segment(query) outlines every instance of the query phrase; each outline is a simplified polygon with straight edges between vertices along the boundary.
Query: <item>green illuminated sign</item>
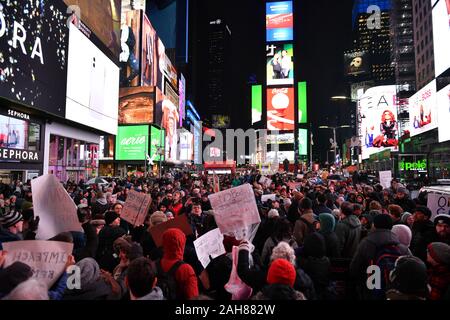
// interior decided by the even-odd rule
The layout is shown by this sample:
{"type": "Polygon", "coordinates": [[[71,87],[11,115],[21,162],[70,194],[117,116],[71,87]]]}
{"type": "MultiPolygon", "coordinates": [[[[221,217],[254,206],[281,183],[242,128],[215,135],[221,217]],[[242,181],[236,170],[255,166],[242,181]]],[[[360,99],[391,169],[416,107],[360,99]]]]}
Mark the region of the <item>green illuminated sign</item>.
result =
{"type": "Polygon", "coordinates": [[[307,122],[307,83],[305,82],[299,82],[298,85],[298,103],[299,115],[298,120],[299,118],[299,123],[304,124],[308,123],[307,122]]]}
{"type": "Polygon", "coordinates": [[[262,85],[253,85],[252,88],[252,124],[261,121],[262,115],[262,85]]]}
{"type": "Polygon", "coordinates": [[[405,161],[403,160],[399,162],[399,167],[400,171],[413,171],[426,172],[427,170],[427,160],[425,159],[421,160],[416,161],[418,162],[411,162],[405,161]]]}
{"type": "Polygon", "coordinates": [[[299,129],[299,155],[308,155],[308,130],[306,129],[299,129]]]}
{"type": "Polygon", "coordinates": [[[141,125],[139,126],[118,126],[118,133],[116,139],[116,160],[145,160],[148,146],[148,139],[149,125],[141,125]]]}
{"type": "MultiPolygon", "coordinates": [[[[157,127],[151,126],[151,130],[150,151],[150,157],[154,157],[152,156],[157,153],[158,148],[163,149],[164,149],[164,129],[158,129],[157,127]]],[[[155,161],[164,160],[164,155],[155,155],[154,160],[155,161]]]]}

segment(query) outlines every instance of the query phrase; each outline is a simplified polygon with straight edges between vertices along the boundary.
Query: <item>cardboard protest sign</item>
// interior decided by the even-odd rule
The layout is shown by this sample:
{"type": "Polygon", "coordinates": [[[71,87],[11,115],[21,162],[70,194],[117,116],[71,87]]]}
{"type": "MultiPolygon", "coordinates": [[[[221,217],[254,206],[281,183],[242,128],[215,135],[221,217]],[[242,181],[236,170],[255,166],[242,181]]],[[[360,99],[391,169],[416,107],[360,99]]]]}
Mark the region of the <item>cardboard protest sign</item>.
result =
{"type": "Polygon", "coordinates": [[[218,228],[210,231],[194,241],[194,245],[197,255],[198,259],[201,263],[205,270],[211,260],[221,255],[226,253],[223,243],[224,238],[222,234],[218,228]]]}
{"type": "Polygon", "coordinates": [[[272,180],[271,179],[264,176],[262,176],[259,181],[259,183],[267,187],[271,187],[270,186],[272,182],[272,180]]]}
{"type": "Polygon", "coordinates": [[[44,281],[49,288],[55,283],[65,270],[68,257],[72,252],[74,244],[70,243],[53,241],[33,240],[31,241],[16,241],[3,243],[3,248],[7,252],[5,264],[5,268],[17,261],[21,262],[30,266],[33,272],[33,278],[44,281]]]}
{"type": "Polygon", "coordinates": [[[149,208],[151,204],[151,196],[147,194],[134,191],[135,190],[131,190],[128,194],[122,211],[120,217],[134,226],[139,226],[143,225],[149,208]]]}
{"type": "Polygon", "coordinates": [[[262,195],[261,200],[264,203],[268,201],[268,200],[275,201],[276,199],[276,195],[274,194],[271,194],[267,195],[262,195]]]}
{"type": "Polygon", "coordinates": [[[182,214],[175,218],[166,222],[157,225],[153,227],[149,230],[154,242],[158,247],[162,246],[162,236],[165,231],[171,228],[177,228],[184,232],[186,236],[191,235],[193,232],[191,226],[188,221],[186,215],[182,214]]]}
{"type": "Polygon", "coordinates": [[[432,214],[431,220],[434,221],[434,219],[437,215],[442,214],[446,214],[450,215],[450,196],[448,195],[437,194],[433,193],[429,193],[427,196],[427,207],[431,210],[432,214]]]}
{"type": "Polygon", "coordinates": [[[388,170],[390,171],[380,171],[379,174],[380,183],[383,188],[390,188],[392,179],[392,171],[388,170]]]}
{"type": "Polygon", "coordinates": [[[256,223],[260,223],[260,218],[253,190],[249,184],[244,184],[244,185],[234,188],[222,191],[208,196],[214,212],[215,220],[220,230],[224,234],[229,234],[247,227],[256,223]]]}
{"type": "Polygon", "coordinates": [[[36,234],[37,239],[49,239],[62,232],[76,231],[83,232],[82,228],[77,215],[77,208],[74,202],[56,176],[50,174],[46,174],[31,181],[33,205],[35,215],[40,217],[39,227],[36,234]]]}
{"type": "Polygon", "coordinates": [[[288,186],[291,190],[295,190],[299,187],[301,186],[301,182],[290,182],[287,184],[288,186]]]}

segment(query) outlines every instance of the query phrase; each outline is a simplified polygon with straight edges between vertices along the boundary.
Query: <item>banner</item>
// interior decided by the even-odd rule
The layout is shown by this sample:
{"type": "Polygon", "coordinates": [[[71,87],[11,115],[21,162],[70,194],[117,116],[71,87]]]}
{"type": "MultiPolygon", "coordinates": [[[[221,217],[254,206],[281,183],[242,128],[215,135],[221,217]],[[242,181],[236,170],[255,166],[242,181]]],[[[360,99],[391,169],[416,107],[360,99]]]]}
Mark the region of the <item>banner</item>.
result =
{"type": "Polygon", "coordinates": [[[392,173],[389,169],[389,171],[380,171],[379,174],[379,178],[381,186],[386,189],[389,188],[390,188],[392,179],[392,173]]]}
{"type": "Polygon", "coordinates": [[[262,203],[264,203],[268,201],[268,200],[275,201],[276,199],[276,195],[274,194],[270,194],[268,195],[262,195],[261,199],[262,203]]]}
{"type": "Polygon", "coordinates": [[[171,228],[177,228],[184,232],[186,236],[191,235],[193,232],[185,214],[182,214],[175,218],[166,222],[159,224],[155,226],[150,229],[150,233],[157,247],[162,247],[162,236],[165,231],[171,228]]]}
{"type": "Polygon", "coordinates": [[[150,206],[152,200],[150,195],[144,193],[140,193],[133,190],[129,192],[120,217],[134,226],[139,226],[143,225],[150,206]]]}
{"type": "Polygon", "coordinates": [[[64,242],[31,240],[32,241],[16,241],[3,243],[4,250],[7,251],[6,259],[4,267],[5,268],[17,261],[27,264],[32,270],[34,279],[44,281],[49,288],[55,283],[65,270],[67,260],[69,255],[72,254],[73,244],[64,242]]]}
{"type": "Polygon", "coordinates": [[[216,222],[220,230],[224,234],[233,234],[236,232],[243,232],[245,229],[253,224],[260,223],[260,218],[253,190],[249,183],[244,185],[217,193],[208,196],[213,209],[216,222]]]}
{"type": "Polygon", "coordinates": [[[272,180],[271,179],[264,176],[262,176],[259,181],[259,183],[267,187],[271,187],[270,186],[272,182],[272,180]]]}
{"type": "Polygon", "coordinates": [[[77,208],[74,202],[56,176],[50,174],[46,174],[31,181],[33,206],[35,216],[39,216],[40,220],[36,238],[44,240],[49,239],[63,232],[78,231],[83,232],[77,213],[77,208]]]}
{"type": "Polygon", "coordinates": [[[439,194],[429,193],[427,196],[427,207],[431,210],[432,214],[432,218],[429,220],[434,221],[435,216],[441,214],[446,214],[450,215],[450,195],[443,195],[439,194]]]}
{"type": "Polygon", "coordinates": [[[226,253],[223,243],[224,238],[219,229],[217,228],[211,231],[210,231],[194,241],[194,245],[197,255],[198,259],[201,263],[205,270],[211,260],[221,255],[226,253]]]}

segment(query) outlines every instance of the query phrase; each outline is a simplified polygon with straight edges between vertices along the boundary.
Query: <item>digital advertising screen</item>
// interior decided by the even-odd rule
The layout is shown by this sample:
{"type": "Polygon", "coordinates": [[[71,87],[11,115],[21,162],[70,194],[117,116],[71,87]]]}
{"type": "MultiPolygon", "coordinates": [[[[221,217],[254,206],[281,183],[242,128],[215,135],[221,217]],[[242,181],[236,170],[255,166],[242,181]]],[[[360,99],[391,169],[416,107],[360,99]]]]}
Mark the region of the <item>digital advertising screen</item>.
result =
{"type": "Polygon", "coordinates": [[[286,159],[287,159],[291,162],[293,162],[295,158],[295,152],[293,151],[270,151],[266,153],[266,163],[281,163],[286,159]]]}
{"type": "Polygon", "coordinates": [[[212,124],[213,128],[225,129],[230,127],[230,116],[226,115],[212,115],[212,124]]]}
{"type": "Polygon", "coordinates": [[[155,87],[126,87],[120,89],[119,108],[119,124],[148,124],[154,122],[155,87]]]}
{"type": "Polygon", "coordinates": [[[79,30],[74,24],[70,24],[69,51],[68,57],[67,86],[66,119],[94,128],[113,135],[117,134],[118,111],[119,95],[119,75],[120,71],[116,64],[112,61],[79,30]]]}
{"type": "Polygon", "coordinates": [[[436,89],[436,80],[434,80],[424,87],[411,97],[409,99],[410,130],[411,137],[425,132],[434,129],[438,126],[437,112],[436,89]]]}
{"type": "Polygon", "coordinates": [[[285,131],[294,130],[294,126],[295,122],[294,119],[295,115],[294,100],[294,88],[275,88],[271,89],[267,89],[267,130],[276,130],[285,131]]]}
{"type": "Polygon", "coordinates": [[[143,14],[142,40],[141,65],[141,85],[146,86],[157,86],[158,70],[158,62],[157,47],[156,49],[158,38],[156,32],[147,16],[143,14]]]}
{"type": "Polygon", "coordinates": [[[121,69],[120,74],[120,87],[124,87],[137,86],[141,85],[141,44],[142,40],[140,37],[140,32],[142,25],[143,13],[137,10],[133,10],[122,14],[121,39],[120,37],[122,51],[119,56],[120,66],[121,69]]]}
{"type": "Polygon", "coordinates": [[[221,149],[216,147],[210,147],[209,157],[210,156],[212,158],[216,158],[221,157],[221,149]]]}
{"type": "Polygon", "coordinates": [[[294,144],[294,134],[292,133],[286,133],[284,134],[268,134],[267,137],[267,144],[294,144]]]}
{"type": "Polygon", "coordinates": [[[267,86],[280,85],[294,85],[294,62],[293,54],[294,52],[292,43],[286,44],[272,44],[274,43],[266,45],[266,56],[267,82],[267,86]]]}
{"type": "Polygon", "coordinates": [[[21,149],[27,149],[28,133],[28,124],[26,121],[6,116],[0,115],[0,148],[21,149]]]}
{"type": "Polygon", "coordinates": [[[251,89],[251,95],[252,99],[251,103],[252,113],[252,124],[253,124],[262,120],[262,86],[260,85],[253,85],[251,89]]]}
{"type": "Polygon", "coordinates": [[[268,42],[281,41],[293,41],[293,18],[292,1],[280,1],[278,2],[270,2],[266,3],[266,39],[268,42]]]}
{"type": "Polygon", "coordinates": [[[148,148],[149,125],[140,125],[136,126],[119,126],[116,138],[115,160],[146,160],[146,156],[149,151],[148,148]]]}
{"type": "Polygon", "coordinates": [[[57,0],[39,1],[1,1],[0,6],[0,96],[12,101],[61,117],[65,117],[67,68],[67,56],[69,32],[67,25],[68,16],[64,2],[57,0]]]}
{"type": "Polygon", "coordinates": [[[180,75],[178,87],[179,97],[179,107],[180,123],[180,127],[184,126],[182,121],[186,119],[186,82],[185,78],[182,73],[180,75]]]}
{"type": "Polygon", "coordinates": [[[359,105],[361,121],[361,133],[362,159],[368,159],[371,155],[382,151],[388,148],[392,151],[398,151],[398,127],[396,97],[396,86],[381,86],[370,88],[361,96],[359,105]]]}
{"type": "MultiPolygon", "coordinates": [[[[162,112],[161,127],[165,129],[165,160],[172,162],[177,160],[177,130],[179,119],[179,106],[178,97],[170,85],[166,83],[165,87],[167,91],[167,95],[163,95],[162,98],[160,107],[162,112]]],[[[159,105],[157,104],[156,108],[158,109],[159,105]]]]}
{"type": "Polygon", "coordinates": [[[435,76],[438,77],[450,67],[450,0],[438,0],[434,6],[432,11],[433,29],[434,56],[435,68],[435,76]]]}
{"type": "Polygon", "coordinates": [[[309,130],[300,128],[299,131],[299,155],[304,155],[304,156],[308,155],[308,141],[309,143],[308,135],[308,131],[309,130]]]}
{"type": "Polygon", "coordinates": [[[150,129],[150,151],[149,156],[155,161],[165,160],[164,159],[164,155],[159,155],[157,151],[158,151],[159,147],[160,149],[164,149],[164,130],[160,129],[155,126],[151,126],[150,129]]]}
{"type": "Polygon", "coordinates": [[[370,72],[371,65],[369,60],[369,56],[368,52],[364,51],[357,51],[359,52],[344,53],[344,63],[345,69],[344,71],[346,75],[351,76],[357,76],[366,74],[370,72]]]}
{"type": "Polygon", "coordinates": [[[450,140],[450,84],[443,89],[440,90],[437,94],[438,116],[438,126],[439,142],[444,142],[450,140]]]}
{"type": "Polygon", "coordinates": [[[82,22],[86,24],[87,26],[113,54],[118,59],[121,50],[120,36],[121,20],[121,7],[122,5],[121,0],[98,0],[94,1],[90,0],[64,0],[64,3],[68,6],[78,6],[82,22]]]}
{"type": "Polygon", "coordinates": [[[187,131],[184,131],[180,133],[180,140],[179,144],[180,154],[180,159],[178,160],[185,161],[190,161],[194,160],[194,136],[191,132],[187,131]]]}
{"type": "Polygon", "coordinates": [[[299,116],[298,114],[299,123],[302,124],[306,124],[308,120],[307,99],[307,83],[305,82],[299,82],[298,85],[298,108],[299,116]]]}

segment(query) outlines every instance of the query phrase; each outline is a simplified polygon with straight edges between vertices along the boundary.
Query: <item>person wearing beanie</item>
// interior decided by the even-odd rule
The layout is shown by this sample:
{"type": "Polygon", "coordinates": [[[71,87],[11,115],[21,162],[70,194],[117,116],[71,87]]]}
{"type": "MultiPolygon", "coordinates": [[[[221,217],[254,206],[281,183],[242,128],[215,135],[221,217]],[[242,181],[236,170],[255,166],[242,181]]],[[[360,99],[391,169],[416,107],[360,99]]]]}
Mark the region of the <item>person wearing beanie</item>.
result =
{"type": "Polygon", "coordinates": [[[373,225],[373,218],[375,217],[370,214],[366,213],[367,214],[363,214],[359,217],[361,224],[361,241],[365,238],[366,238],[369,233],[371,232],[373,225]]]}
{"type": "Polygon", "coordinates": [[[429,297],[430,300],[441,300],[444,296],[448,296],[450,288],[450,246],[447,244],[439,242],[433,242],[428,245],[427,250],[427,261],[429,265],[428,274],[428,279],[431,289],[429,297]]]}
{"type": "Polygon", "coordinates": [[[360,241],[362,227],[360,221],[357,216],[354,215],[353,208],[353,204],[348,202],[343,202],[340,208],[340,220],[336,227],[336,232],[339,242],[339,251],[342,258],[352,258],[355,252],[360,241]]]}
{"type": "Polygon", "coordinates": [[[3,214],[0,211],[0,250],[4,249],[3,248],[2,243],[6,242],[17,241],[22,240],[23,224],[23,218],[20,212],[12,209],[7,213],[3,214]]]}
{"type": "Polygon", "coordinates": [[[301,216],[295,223],[293,234],[296,241],[299,246],[303,245],[304,238],[309,234],[317,231],[317,220],[312,208],[313,203],[308,197],[301,199],[300,204],[301,216]]]}
{"type": "Polygon", "coordinates": [[[414,201],[410,199],[409,192],[405,187],[402,186],[397,188],[396,193],[394,200],[394,204],[399,206],[405,211],[409,212],[413,212],[416,206],[415,202],[414,201]]]}
{"type": "Polygon", "coordinates": [[[411,229],[413,225],[414,221],[413,219],[413,215],[412,214],[408,212],[404,212],[401,217],[401,223],[407,226],[411,229]]]}
{"type": "Polygon", "coordinates": [[[296,271],[293,265],[288,261],[284,259],[276,259],[271,264],[269,268],[266,281],[268,285],[265,287],[253,297],[253,300],[306,300],[305,296],[300,292],[293,289],[296,277],[296,271]]]}
{"type": "Polygon", "coordinates": [[[149,228],[151,228],[157,225],[168,221],[167,215],[164,213],[160,211],[155,211],[150,217],[149,228]]]}
{"type": "Polygon", "coordinates": [[[397,259],[394,268],[390,274],[390,288],[386,293],[387,300],[426,300],[429,289],[428,287],[427,270],[426,266],[423,261],[416,257],[408,255],[410,256],[402,256],[397,259]]]}
{"type": "Polygon", "coordinates": [[[331,259],[336,258],[340,258],[339,246],[338,245],[338,239],[335,230],[336,221],[333,215],[329,213],[322,213],[319,215],[320,227],[319,233],[323,235],[325,241],[326,249],[326,256],[331,259]]]}
{"type": "Polygon", "coordinates": [[[402,224],[398,224],[393,226],[392,231],[395,235],[396,234],[401,244],[402,244],[409,248],[411,241],[412,237],[412,233],[410,228],[409,227],[402,224]]]}
{"type": "Polygon", "coordinates": [[[120,220],[119,215],[113,211],[109,211],[105,213],[104,219],[105,221],[105,226],[100,230],[98,237],[98,248],[96,254],[96,258],[101,268],[111,273],[119,262],[118,258],[114,251],[113,245],[115,240],[123,236],[126,232],[120,226],[120,220]]]}
{"type": "Polygon", "coordinates": [[[112,274],[113,278],[118,282],[121,287],[122,291],[122,295],[125,295],[127,291],[127,288],[125,280],[128,270],[129,264],[134,260],[143,256],[143,251],[141,245],[137,243],[134,243],[130,237],[122,237],[117,239],[114,243],[115,249],[119,256],[120,262],[115,268],[112,274]]]}
{"type": "Polygon", "coordinates": [[[434,221],[435,231],[435,242],[442,242],[450,245],[450,215],[444,214],[440,214],[435,217],[434,221]]]}
{"type": "Polygon", "coordinates": [[[330,284],[330,267],[331,265],[330,260],[326,255],[326,247],[324,237],[319,232],[308,235],[305,240],[302,252],[297,257],[297,265],[303,269],[310,277],[314,284],[317,300],[327,300],[333,298],[328,295],[327,289],[330,284]]]}
{"type": "MultiPolygon", "coordinates": [[[[186,236],[180,229],[174,228],[170,228],[164,232],[162,237],[163,249],[163,256],[161,260],[157,262],[158,273],[162,272],[165,273],[169,272],[177,263],[178,265],[174,273],[176,284],[176,294],[177,300],[189,300],[199,295],[197,278],[193,267],[189,264],[183,262],[183,258],[186,244],[186,236]]],[[[167,295],[166,299],[171,299],[167,295]]]]}
{"type": "Polygon", "coordinates": [[[430,243],[434,241],[435,237],[435,227],[431,220],[432,213],[430,209],[424,206],[417,206],[413,211],[414,222],[412,228],[412,238],[410,248],[413,254],[421,259],[425,262],[427,261],[427,247],[430,243]]]}
{"type": "Polygon", "coordinates": [[[106,199],[106,195],[103,192],[99,191],[98,193],[97,191],[95,203],[92,206],[92,215],[103,214],[108,210],[110,206],[107,201],[106,199]]]}
{"type": "Polygon", "coordinates": [[[381,255],[388,252],[393,256],[411,255],[411,253],[407,247],[401,243],[395,233],[392,232],[392,220],[390,216],[386,214],[380,214],[375,217],[373,222],[374,230],[368,234],[366,238],[361,241],[351,262],[349,271],[350,275],[356,282],[358,292],[360,299],[364,300],[383,299],[383,294],[379,295],[368,289],[366,284],[367,278],[367,269],[371,264],[375,264],[381,255]]]}

